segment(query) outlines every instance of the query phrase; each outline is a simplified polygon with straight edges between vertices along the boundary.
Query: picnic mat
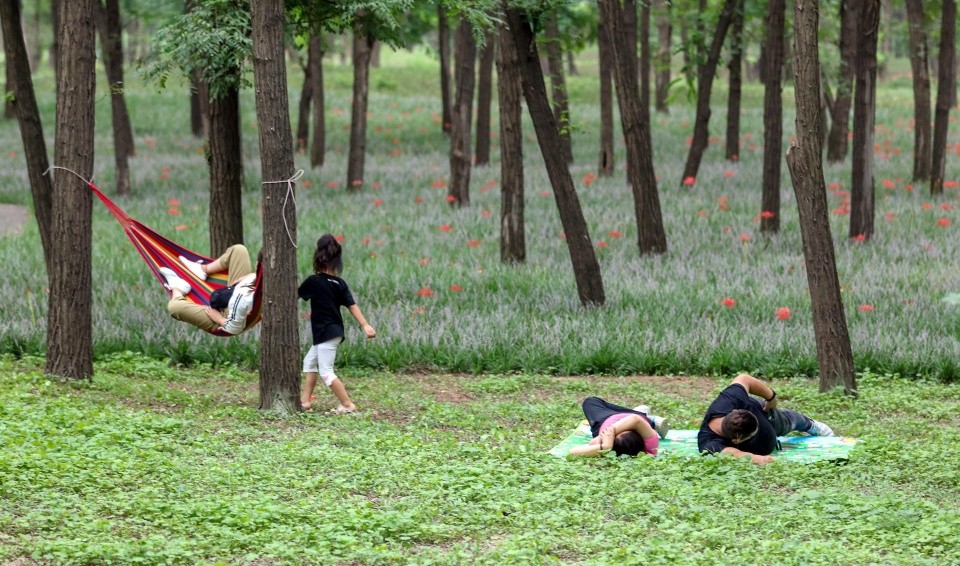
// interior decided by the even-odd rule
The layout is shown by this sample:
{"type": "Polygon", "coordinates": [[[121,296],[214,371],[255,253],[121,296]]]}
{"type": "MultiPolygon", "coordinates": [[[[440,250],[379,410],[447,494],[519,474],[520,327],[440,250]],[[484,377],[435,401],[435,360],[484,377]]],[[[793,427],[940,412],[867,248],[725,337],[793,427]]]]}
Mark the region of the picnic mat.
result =
{"type": "Polygon", "coordinates": [[[960,293],[947,293],[942,299],[942,301],[949,304],[956,305],[960,304],[960,293]]]}
{"type": "MultiPolygon", "coordinates": [[[[774,455],[777,460],[805,463],[844,459],[848,458],[849,454],[858,441],[854,438],[848,437],[787,436],[779,438],[783,449],[774,455]]],[[[666,438],[660,441],[658,453],[662,456],[700,457],[697,445],[697,430],[670,430],[666,438]]],[[[585,419],[570,435],[548,452],[554,456],[564,458],[573,447],[588,443],[592,438],[589,425],[585,419]]],[[[611,450],[608,455],[614,454],[611,450]]]]}

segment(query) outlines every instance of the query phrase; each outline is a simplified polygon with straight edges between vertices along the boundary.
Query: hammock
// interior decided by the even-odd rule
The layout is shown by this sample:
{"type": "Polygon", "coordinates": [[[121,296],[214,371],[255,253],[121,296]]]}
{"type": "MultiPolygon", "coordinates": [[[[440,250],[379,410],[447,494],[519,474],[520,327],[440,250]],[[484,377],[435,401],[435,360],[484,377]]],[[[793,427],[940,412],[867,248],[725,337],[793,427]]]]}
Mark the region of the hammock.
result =
{"type": "MultiPolygon", "coordinates": [[[[201,280],[179,261],[178,256],[182,256],[191,261],[209,263],[215,260],[184,248],[130,217],[106,196],[91,182],[85,180],[89,187],[121,225],[127,235],[157,279],[166,286],[166,278],[160,273],[159,268],[164,267],[171,269],[191,285],[192,291],[184,297],[187,301],[203,306],[209,306],[210,293],[227,286],[228,282],[226,271],[213,274],[209,274],[206,280],[201,280]]],[[[242,332],[249,330],[261,320],[262,295],[262,266],[258,264],[254,285],[255,289],[252,308],[242,332]]],[[[209,333],[217,336],[228,337],[232,335],[217,329],[209,333]]],[[[173,293],[165,287],[168,295],[173,293]]]]}

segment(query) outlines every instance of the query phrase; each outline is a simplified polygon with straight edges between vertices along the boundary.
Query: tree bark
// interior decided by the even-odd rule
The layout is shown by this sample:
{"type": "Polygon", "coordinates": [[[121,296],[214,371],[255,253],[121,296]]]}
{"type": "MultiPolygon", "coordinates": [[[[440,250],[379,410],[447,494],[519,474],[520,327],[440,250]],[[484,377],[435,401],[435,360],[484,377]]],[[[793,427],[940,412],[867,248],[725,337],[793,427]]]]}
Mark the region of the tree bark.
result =
{"type": "Polygon", "coordinates": [[[372,47],[375,38],[363,35],[363,31],[358,26],[354,29],[353,52],[353,96],[347,178],[347,188],[352,191],[359,191],[363,184],[365,159],[367,115],[369,88],[369,66],[372,47]]]}
{"type": "MultiPolygon", "coordinates": [[[[41,0],[34,0],[34,11],[30,26],[31,30],[27,35],[33,39],[28,46],[28,53],[29,67],[31,72],[35,71],[39,68],[43,47],[41,36],[41,0]]],[[[22,13],[22,2],[19,7],[22,13]]]]}
{"type": "Polygon", "coordinates": [[[627,149],[628,166],[627,175],[633,196],[638,230],[638,247],[640,255],[653,254],[662,254],[668,251],[652,158],[652,139],[650,127],[649,106],[644,107],[640,103],[637,81],[636,59],[630,56],[635,44],[630,31],[622,22],[628,21],[623,11],[631,9],[629,3],[625,3],[622,9],[619,0],[600,0],[599,5],[603,20],[610,23],[611,44],[613,53],[613,73],[620,113],[621,125],[627,149]]]}
{"type": "Polygon", "coordinates": [[[795,81],[797,141],[793,143],[786,157],[796,196],[811,303],[819,369],[819,386],[821,393],[842,385],[847,394],[857,394],[851,347],[841,296],[829,220],[822,162],[822,135],[819,117],[820,98],[819,75],[819,58],[817,42],[818,18],[818,2],[814,0],[795,0],[795,81]]]}
{"type": "Polygon", "coordinates": [[[556,13],[546,16],[545,28],[546,49],[550,75],[552,104],[555,120],[558,125],[562,147],[563,155],[569,165],[573,162],[568,99],[563,64],[563,54],[556,13]]]}
{"type": "Polygon", "coordinates": [[[744,24],[744,0],[738,0],[732,24],[730,51],[730,60],[728,65],[729,75],[729,89],[727,109],[726,146],[726,159],[730,161],[738,161],[739,155],[740,121],[742,74],[742,39],[744,24]]]}
{"type": "MultiPolygon", "coordinates": [[[[47,319],[47,357],[45,370],[46,374],[76,379],[90,379],[93,374],[92,339],[92,251],[91,192],[82,180],[64,171],[58,171],[53,180],[52,203],[52,258],[49,271],[49,305],[47,319]]],[[[87,176],[92,176],[94,161],[95,44],[93,13],[93,0],[74,0],[59,2],[56,33],[62,58],[58,66],[54,160],[56,164],[87,176]]]]}
{"type": "Polygon", "coordinates": [[[501,27],[497,34],[497,62],[498,82],[501,180],[500,255],[502,263],[512,264],[525,262],[526,253],[525,236],[523,149],[522,128],[522,89],[519,56],[508,31],[501,27]]]}
{"type": "MultiPolygon", "coordinates": [[[[60,48],[60,40],[58,36],[60,11],[59,6],[61,0],[50,0],[51,10],[51,26],[53,30],[51,46],[50,47],[50,63],[52,69],[56,76],[58,66],[58,59],[60,48]]],[[[56,83],[54,88],[60,88],[56,83]]]]}
{"type": "Polygon", "coordinates": [[[523,11],[517,8],[507,8],[505,19],[509,28],[512,41],[520,59],[523,92],[551,183],[570,255],[575,279],[581,304],[589,307],[602,305],[605,300],[601,273],[569,169],[561,154],[562,148],[557,126],[548,101],[534,32],[523,11]]]}
{"type": "Polygon", "coordinates": [[[914,100],[914,146],[913,181],[929,180],[932,160],[931,151],[932,132],[931,127],[930,81],[928,57],[928,45],[922,0],[905,0],[909,24],[909,44],[914,100]]]}
{"type": "Polygon", "coordinates": [[[438,47],[440,63],[441,112],[441,122],[442,130],[445,134],[450,132],[452,122],[451,111],[450,82],[450,40],[449,23],[447,18],[447,14],[442,2],[437,2],[438,18],[438,47]]]}
{"type": "Polygon", "coordinates": [[[691,41],[689,31],[689,21],[685,18],[679,18],[680,34],[682,49],[683,66],[682,72],[688,85],[693,85],[696,75],[696,47],[691,41]]]}
{"type": "Polygon", "coordinates": [[[35,215],[41,240],[44,260],[48,275],[52,272],[52,191],[51,178],[44,175],[49,165],[44,135],[32,81],[28,57],[21,26],[19,0],[1,0],[0,5],[0,21],[2,28],[5,60],[13,75],[13,101],[20,129],[35,215]]]}
{"type": "MultiPolygon", "coordinates": [[[[12,67],[6,60],[4,65],[5,77],[4,93],[11,93],[14,89],[14,79],[12,67]]],[[[16,114],[12,98],[9,96],[4,96],[4,110],[3,114],[5,119],[9,120],[14,118],[16,114]]]]}
{"type": "MultiPolygon", "coordinates": [[[[302,67],[304,78],[301,89],[298,107],[298,117],[295,137],[296,149],[298,153],[307,153],[309,149],[310,111],[313,96],[310,72],[309,55],[309,46],[308,49],[307,62],[302,67]]],[[[313,35],[309,40],[312,41],[313,35]]]]}
{"type": "Polygon", "coordinates": [[[640,103],[642,107],[649,109],[650,105],[650,81],[651,61],[650,38],[650,25],[651,17],[650,0],[640,1],[639,29],[638,36],[640,47],[639,65],[640,99],[640,103]]]}
{"type": "Polygon", "coordinates": [[[932,195],[942,194],[946,159],[945,154],[951,106],[955,103],[956,63],[956,0],[942,0],[941,33],[938,57],[938,79],[932,153],[932,168],[930,182],[930,191],[932,195]]]}
{"type": "Polygon", "coordinates": [[[231,245],[243,243],[242,192],[243,169],[239,103],[239,95],[237,89],[233,88],[220,97],[210,99],[210,132],[209,145],[210,167],[210,195],[209,218],[210,247],[212,255],[216,257],[223,253],[231,245]]]}
{"type": "Polygon", "coordinates": [[[828,137],[827,148],[827,160],[831,163],[841,162],[846,158],[848,148],[849,115],[852,104],[853,84],[855,75],[858,31],[860,12],[860,6],[863,0],[840,0],[840,36],[839,40],[840,66],[836,89],[836,93],[831,120],[831,129],[828,137]]]}
{"type": "Polygon", "coordinates": [[[310,40],[308,50],[308,61],[311,96],[313,103],[313,138],[311,146],[310,161],[313,168],[323,167],[325,160],[326,137],[325,120],[325,95],[323,69],[323,36],[315,33],[310,40]]]}
{"type": "Polygon", "coordinates": [[[856,64],[856,79],[854,105],[854,129],[852,155],[851,196],[849,237],[868,240],[872,237],[874,230],[875,189],[874,184],[874,135],[876,100],[876,81],[877,47],[879,31],[880,0],[864,0],[862,4],[856,64]]]}
{"type": "Polygon", "coordinates": [[[130,118],[124,96],[123,55],[121,36],[122,31],[119,5],[118,0],[105,0],[105,5],[96,0],[94,4],[96,11],[98,29],[105,61],[105,68],[111,99],[111,112],[114,142],[116,194],[125,195],[130,193],[130,171],[128,158],[136,154],[130,118]]]}
{"type": "Polygon", "coordinates": [[[462,207],[469,205],[470,199],[469,186],[470,182],[472,150],[471,143],[472,110],[475,79],[476,44],[472,34],[472,26],[468,20],[461,19],[456,32],[456,58],[454,71],[456,87],[456,96],[452,110],[451,146],[449,155],[450,177],[448,184],[448,200],[452,206],[462,207]]]}
{"type": "Polygon", "coordinates": [[[494,64],[495,46],[495,37],[491,34],[487,34],[485,44],[480,54],[477,95],[477,121],[475,159],[475,165],[488,165],[490,160],[490,138],[491,126],[490,122],[492,95],[492,72],[494,64]]]}
{"type": "Polygon", "coordinates": [[[300,362],[297,297],[296,235],[296,206],[292,195],[294,188],[293,182],[275,182],[292,178],[294,173],[293,145],[288,104],[286,68],[284,54],[284,0],[251,0],[251,6],[255,95],[263,179],[262,189],[263,219],[263,315],[261,326],[259,367],[260,409],[285,415],[299,412],[300,362]]]}
{"type": "Polygon", "coordinates": [[[766,68],[764,74],[767,78],[764,89],[764,150],[762,184],[761,222],[760,227],[762,233],[779,233],[781,208],[780,198],[782,137],[782,66],[785,19],[785,0],[768,0],[765,26],[766,34],[764,47],[766,68]]]}
{"type": "Polygon", "coordinates": [[[600,150],[598,168],[598,175],[604,177],[612,176],[615,168],[615,150],[614,141],[612,77],[613,56],[610,33],[611,25],[603,21],[602,12],[598,17],[599,78],[600,84],[600,150]]]}
{"type": "Polygon", "coordinates": [[[681,180],[681,187],[685,178],[697,176],[703,154],[707,147],[709,133],[708,129],[711,112],[710,103],[712,84],[721,53],[721,49],[728,29],[732,21],[735,8],[739,0],[725,0],[705,63],[699,67],[697,85],[697,104],[694,130],[692,142],[681,180]]]}
{"type": "Polygon", "coordinates": [[[672,26],[670,17],[671,5],[671,0],[657,0],[657,10],[658,49],[655,59],[655,104],[657,112],[665,114],[669,112],[667,101],[671,81],[672,37],[672,26]]]}

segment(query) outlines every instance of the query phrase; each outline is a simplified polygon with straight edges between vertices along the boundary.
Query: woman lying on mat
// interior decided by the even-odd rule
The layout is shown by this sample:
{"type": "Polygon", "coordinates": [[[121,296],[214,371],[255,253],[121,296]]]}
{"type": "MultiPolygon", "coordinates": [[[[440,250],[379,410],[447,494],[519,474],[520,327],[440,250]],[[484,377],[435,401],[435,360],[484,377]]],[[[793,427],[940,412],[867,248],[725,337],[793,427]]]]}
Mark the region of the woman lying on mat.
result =
{"type": "Polygon", "coordinates": [[[224,271],[228,272],[228,287],[218,290],[211,294],[209,307],[190,302],[184,297],[192,291],[190,284],[169,268],[163,267],[158,269],[167,280],[167,287],[173,292],[167,310],[174,319],[187,322],[209,333],[220,329],[229,334],[238,334],[245,328],[247,317],[253,307],[255,272],[251,267],[249,252],[244,245],[238,244],[228,248],[224,254],[214,261],[208,264],[197,263],[180,256],[179,260],[200,280],[206,280],[208,274],[213,274],[224,271]]]}
{"type": "Polygon", "coordinates": [[[597,456],[612,449],[618,456],[623,455],[636,456],[642,451],[656,457],[660,438],[664,438],[669,430],[666,419],[658,416],[648,415],[650,407],[642,406],[632,409],[613,404],[597,397],[589,397],[582,402],[583,413],[590,425],[593,438],[588,444],[573,448],[570,452],[570,456],[597,456]]]}

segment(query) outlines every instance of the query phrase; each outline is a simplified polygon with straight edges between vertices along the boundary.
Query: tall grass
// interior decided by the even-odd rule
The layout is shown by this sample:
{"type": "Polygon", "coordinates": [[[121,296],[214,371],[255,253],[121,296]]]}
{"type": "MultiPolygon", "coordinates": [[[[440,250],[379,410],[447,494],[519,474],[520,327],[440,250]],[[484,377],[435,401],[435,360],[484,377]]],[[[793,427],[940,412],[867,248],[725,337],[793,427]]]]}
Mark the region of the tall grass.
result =
{"type": "MultiPolygon", "coordinates": [[[[695,111],[676,95],[669,115],[653,115],[654,156],[669,248],[663,257],[638,257],[632,198],[624,178],[624,148],[618,139],[617,174],[611,179],[584,180],[596,171],[599,115],[592,76],[571,77],[574,160],[571,170],[602,268],[607,304],[588,310],[579,305],[562,230],[532,127],[525,122],[527,264],[507,267],[499,262],[499,165],[473,170],[470,207],[452,210],[445,201],[448,139],[440,133],[435,65],[424,54],[384,54],[382,68],[373,70],[365,185],[358,194],[345,191],[351,68],[327,61],[328,154],[324,168],[310,171],[307,156],[297,155],[297,165],[308,171],[297,192],[300,277],[308,274],[313,243],[324,231],[344,235],[345,277],[379,336],[369,343],[351,326],[339,364],[394,369],[422,367],[465,372],[630,373],[723,374],[746,370],[762,376],[816,375],[816,360],[805,271],[795,202],[785,165],[782,186],[782,233],[770,238],[758,233],[763,149],[761,88],[751,84],[745,89],[740,162],[723,160],[724,93],[718,90],[710,130],[714,137],[694,186],[679,186],[695,111]],[[790,308],[790,319],[777,319],[778,307],[790,308]],[[723,298],[735,299],[735,307],[723,307],[723,298]]],[[[857,369],[952,379],[960,377],[957,311],[939,300],[960,287],[952,252],[958,245],[957,188],[948,188],[944,197],[931,199],[925,186],[909,187],[912,168],[911,91],[901,82],[881,86],[877,116],[877,234],[872,241],[858,244],[847,239],[848,215],[830,214],[844,299],[857,369]]],[[[233,339],[213,338],[166,316],[164,294],[106,210],[95,203],[93,223],[94,342],[97,356],[130,349],[183,364],[203,363],[257,366],[258,329],[233,339]]],[[[158,89],[133,82],[127,93],[139,155],[132,160],[134,195],[116,200],[129,214],[192,249],[208,251],[208,175],[200,141],[190,136],[186,88],[158,89]],[[179,199],[179,214],[168,214],[168,199],[179,199]]],[[[0,238],[0,290],[6,298],[0,319],[0,353],[42,353],[45,348],[46,282],[36,226],[29,225],[22,236],[0,238]]],[[[247,245],[255,251],[261,244],[258,144],[252,92],[242,98],[245,169],[244,217],[247,245]]],[[[16,123],[0,123],[0,202],[29,204],[30,197],[16,123]]],[[[110,193],[113,179],[108,97],[98,98],[95,181],[110,193]]],[[[831,208],[840,208],[849,187],[850,163],[826,166],[831,208]]],[[[53,116],[52,77],[40,76],[37,88],[51,147],[53,116]]],[[[956,129],[950,133],[946,179],[960,179],[956,129]]],[[[784,93],[786,137],[794,131],[791,89],[784,93]]],[[[290,74],[292,99],[299,95],[299,73],[290,74]]],[[[300,342],[309,344],[309,327],[303,320],[300,342]]]]}

